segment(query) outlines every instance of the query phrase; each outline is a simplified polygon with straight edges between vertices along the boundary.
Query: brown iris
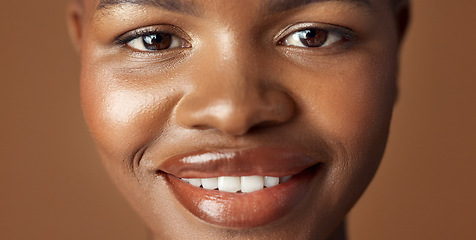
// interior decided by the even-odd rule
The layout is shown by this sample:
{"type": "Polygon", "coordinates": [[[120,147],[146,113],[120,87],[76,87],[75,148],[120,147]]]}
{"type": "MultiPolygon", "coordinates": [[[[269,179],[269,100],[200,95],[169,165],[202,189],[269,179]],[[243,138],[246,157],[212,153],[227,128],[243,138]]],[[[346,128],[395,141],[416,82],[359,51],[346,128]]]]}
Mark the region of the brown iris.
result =
{"type": "Polygon", "coordinates": [[[306,29],[308,30],[303,30],[300,35],[299,38],[302,44],[308,47],[319,47],[323,45],[326,41],[328,37],[328,31],[321,29],[306,29]]]}
{"type": "Polygon", "coordinates": [[[172,40],[172,35],[168,33],[156,33],[158,34],[154,34],[148,35],[143,37],[143,42],[144,46],[147,50],[154,51],[160,50],[167,49],[171,46],[172,40]]]}

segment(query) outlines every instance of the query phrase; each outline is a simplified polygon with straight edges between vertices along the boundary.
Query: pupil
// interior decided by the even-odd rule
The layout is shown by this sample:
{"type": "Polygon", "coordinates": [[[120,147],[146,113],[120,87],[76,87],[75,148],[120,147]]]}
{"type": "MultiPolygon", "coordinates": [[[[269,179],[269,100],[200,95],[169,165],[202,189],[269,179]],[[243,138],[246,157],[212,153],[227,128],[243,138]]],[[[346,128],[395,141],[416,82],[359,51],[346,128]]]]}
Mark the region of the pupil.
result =
{"type": "Polygon", "coordinates": [[[306,34],[306,38],[314,38],[317,34],[316,35],[316,30],[307,30],[306,34]]]}
{"type": "Polygon", "coordinates": [[[171,34],[165,33],[160,33],[156,34],[153,34],[143,37],[143,43],[146,49],[149,50],[155,51],[159,50],[168,49],[170,46],[172,42],[172,38],[171,34]]]}
{"type": "Polygon", "coordinates": [[[328,36],[328,32],[326,30],[316,29],[310,29],[303,31],[304,32],[301,38],[300,39],[301,42],[308,47],[319,47],[323,45],[326,41],[328,36]]]}

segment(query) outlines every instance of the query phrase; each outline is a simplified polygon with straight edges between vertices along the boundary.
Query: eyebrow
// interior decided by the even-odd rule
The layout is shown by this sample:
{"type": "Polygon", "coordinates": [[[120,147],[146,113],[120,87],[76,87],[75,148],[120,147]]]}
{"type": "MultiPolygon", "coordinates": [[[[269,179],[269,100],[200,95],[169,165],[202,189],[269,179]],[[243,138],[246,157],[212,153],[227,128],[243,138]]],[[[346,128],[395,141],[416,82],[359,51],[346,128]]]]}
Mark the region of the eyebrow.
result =
{"type": "Polygon", "coordinates": [[[375,8],[369,0],[271,0],[269,1],[265,1],[264,4],[263,8],[268,10],[269,12],[273,13],[286,11],[301,7],[310,4],[320,2],[345,2],[354,3],[360,5],[362,5],[371,9],[375,8]]]}
{"type": "Polygon", "coordinates": [[[196,6],[190,2],[185,3],[184,1],[180,0],[101,0],[95,9],[99,10],[103,10],[116,5],[129,4],[158,7],[169,11],[176,12],[184,13],[192,15],[198,15],[196,6]]]}
{"type": "MultiPolygon", "coordinates": [[[[128,4],[133,4],[146,6],[150,6],[162,8],[169,11],[176,12],[184,13],[197,16],[198,14],[198,7],[190,1],[186,3],[182,0],[101,0],[98,5],[96,9],[101,10],[111,7],[115,5],[128,4]]],[[[310,4],[320,2],[348,2],[358,4],[373,9],[373,6],[370,0],[268,0],[263,2],[261,6],[262,9],[266,9],[270,13],[282,12],[290,10],[304,6],[310,4]]]]}

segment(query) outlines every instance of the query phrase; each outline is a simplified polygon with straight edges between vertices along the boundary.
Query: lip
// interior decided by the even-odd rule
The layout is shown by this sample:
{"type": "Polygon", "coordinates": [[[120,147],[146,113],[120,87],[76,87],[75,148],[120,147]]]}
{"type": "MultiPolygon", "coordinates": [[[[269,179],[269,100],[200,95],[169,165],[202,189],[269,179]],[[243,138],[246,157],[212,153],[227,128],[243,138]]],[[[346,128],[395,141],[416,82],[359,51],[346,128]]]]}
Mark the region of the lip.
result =
{"type": "Polygon", "coordinates": [[[253,175],[270,176],[274,176],[278,177],[292,175],[296,174],[311,166],[317,164],[324,156],[317,156],[300,151],[291,149],[272,147],[257,148],[234,151],[233,150],[221,151],[200,151],[178,155],[168,159],[157,167],[160,170],[181,178],[205,178],[223,176],[249,176],[253,175]]]}
{"type": "Polygon", "coordinates": [[[292,211],[304,198],[310,188],[311,180],[319,171],[323,156],[318,156],[300,151],[282,148],[256,148],[236,151],[231,150],[223,151],[202,151],[174,156],[158,166],[158,174],[163,175],[176,198],[185,209],[204,222],[221,227],[240,229],[258,227],[276,221],[292,211]],[[204,178],[224,176],[252,176],[250,175],[271,176],[279,177],[293,175],[289,181],[272,187],[249,193],[232,193],[206,189],[193,186],[181,180],[180,178],[204,178]]]}

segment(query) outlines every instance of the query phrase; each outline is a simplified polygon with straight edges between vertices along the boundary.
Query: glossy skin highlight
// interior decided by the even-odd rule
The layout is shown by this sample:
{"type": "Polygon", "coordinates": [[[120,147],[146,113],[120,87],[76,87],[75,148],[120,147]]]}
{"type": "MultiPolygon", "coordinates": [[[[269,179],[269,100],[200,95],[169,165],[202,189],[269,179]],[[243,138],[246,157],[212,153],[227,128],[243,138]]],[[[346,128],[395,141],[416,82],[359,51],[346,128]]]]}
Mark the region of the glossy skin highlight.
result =
{"type": "Polygon", "coordinates": [[[397,61],[399,45],[399,11],[405,11],[405,4],[396,9],[389,1],[317,1],[307,4],[272,4],[273,0],[186,1],[173,5],[101,2],[97,0],[85,0],[81,4],[73,3],[70,9],[70,30],[81,57],[81,101],[85,117],[106,168],[122,193],[151,229],[153,239],[345,239],[343,224],[347,213],[363,192],[376,172],[385,148],[396,92],[397,61]],[[198,151],[238,151],[262,148],[294,148],[305,154],[326,156],[299,203],[276,220],[245,228],[228,228],[211,223],[192,214],[179,202],[173,192],[173,187],[157,166],[171,158],[198,151]],[[155,47],[172,46],[161,50],[148,51],[147,46],[151,49],[155,47]],[[167,40],[158,45],[149,45],[158,39],[167,40]],[[309,38],[299,43],[299,36],[309,38]]]}

